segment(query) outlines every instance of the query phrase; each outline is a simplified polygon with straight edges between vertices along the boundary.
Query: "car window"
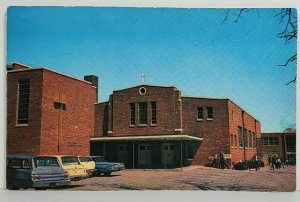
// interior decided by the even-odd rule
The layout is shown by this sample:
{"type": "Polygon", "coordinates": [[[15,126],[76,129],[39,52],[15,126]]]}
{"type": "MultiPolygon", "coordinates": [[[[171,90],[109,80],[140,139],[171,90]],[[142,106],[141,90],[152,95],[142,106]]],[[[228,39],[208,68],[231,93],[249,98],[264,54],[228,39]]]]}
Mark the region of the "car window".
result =
{"type": "Polygon", "coordinates": [[[79,162],[77,158],[75,157],[61,157],[62,163],[65,164],[79,164],[79,162]]]}
{"type": "Polygon", "coordinates": [[[7,161],[9,162],[8,163],[7,168],[12,169],[29,169],[30,167],[30,165],[28,159],[11,159],[7,161]]]}
{"type": "Polygon", "coordinates": [[[93,157],[93,160],[96,162],[104,162],[103,157],[93,157]]]}
{"type": "Polygon", "coordinates": [[[88,157],[79,157],[80,161],[83,162],[87,162],[92,161],[92,159],[88,157]]]}
{"type": "Polygon", "coordinates": [[[34,157],[34,164],[36,168],[39,167],[43,167],[47,166],[48,168],[48,166],[55,167],[59,167],[59,165],[56,157],[34,157]]]}

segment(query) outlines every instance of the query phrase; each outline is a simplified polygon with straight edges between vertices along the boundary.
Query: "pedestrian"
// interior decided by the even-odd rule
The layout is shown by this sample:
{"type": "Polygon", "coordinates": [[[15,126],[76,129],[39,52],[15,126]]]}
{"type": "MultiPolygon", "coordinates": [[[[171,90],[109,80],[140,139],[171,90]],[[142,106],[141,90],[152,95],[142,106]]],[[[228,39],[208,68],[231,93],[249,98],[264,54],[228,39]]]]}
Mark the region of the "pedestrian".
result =
{"type": "Polygon", "coordinates": [[[257,172],[259,169],[259,159],[257,153],[253,156],[252,160],[254,164],[254,166],[257,172]]]}
{"type": "Polygon", "coordinates": [[[215,154],[214,157],[212,164],[212,167],[217,168],[217,164],[218,154],[215,154]]]}
{"type": "Polygon", "coordinates": [[[276,160],[274,156],[271,156],[270,163],[271,161],[270,166],[270,170],[274,170],[275,168],[276,160]]]}
{"type": "Polygon", "coordinates": [[[220,159],[220,168],[223,169],[225,168],[225,160],[223,151],[221,151],[219,155],[220,159]]]}
{"type": "Polygon", "coordinates": [[[278,164],[278,169],[282,168],[281,167],[281,160],[278,156],[277,162],[278,164]]]}

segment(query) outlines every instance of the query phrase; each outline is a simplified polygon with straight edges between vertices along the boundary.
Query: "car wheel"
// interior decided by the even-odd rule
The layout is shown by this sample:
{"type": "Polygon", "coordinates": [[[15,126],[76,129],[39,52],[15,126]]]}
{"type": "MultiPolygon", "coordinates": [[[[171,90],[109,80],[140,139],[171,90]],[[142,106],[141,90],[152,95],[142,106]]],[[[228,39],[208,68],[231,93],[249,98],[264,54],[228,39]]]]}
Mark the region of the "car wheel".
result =
{"type": "Polygon", "coordinates": [[[111,174],[111,172],[107,172],[103,174],[106,176],[110,176],[111,174]]]}
{"type": "Polygon", "coordinates": [[[46,190],[48,188],[42,187],[36,187],[33,189],[38,190],[46,190]]]}
{"type": "Polygon", "coordinates": [[[20,189],[13,184],[14,183],[11,183],[7,184],[7,189],[12,190],[18,190],[20,189]]]}

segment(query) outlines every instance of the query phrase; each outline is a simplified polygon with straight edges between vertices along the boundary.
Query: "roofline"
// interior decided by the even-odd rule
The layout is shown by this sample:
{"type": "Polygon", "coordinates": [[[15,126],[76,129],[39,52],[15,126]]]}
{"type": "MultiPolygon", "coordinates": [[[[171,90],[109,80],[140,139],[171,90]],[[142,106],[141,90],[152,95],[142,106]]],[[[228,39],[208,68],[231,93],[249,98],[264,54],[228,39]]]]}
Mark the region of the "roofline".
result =
{"type": "Polygon", "coordinates": [[[134,88],[140,86],[147,86],[154,87],[169,88],[176,88],[174,89],[178,90],[176,86],[162,86],[158,85],[146,84],[145,83],[143,84],[135,85],[130,87],[119,89],[113,90],[113,92],[121,91],[126,90],[132,88],[134,88]]]}
{"type": "Polygon", "coordinates": [[[296,134],[296,132],[261,132],[261,134],[279,134],[277,135],[284,134],[296,134]]]}
{"type": "Polygon", "coordinates": [[[110,102],[108,101],[103,101],[105,102],[94,103],[95,105],[100,104],[104,104],[110,102]]]}
{"type": "Polygon", "coordinates": [[[258,120],[252,115],[248,112],[244,110],[241,106],[236,103],[231,99],[227,97],[221,98],[215,98],[205,97],[189,96],[181,96],[181,98],[185,98],[200,99],[205,99],[220,100],[227,100],[231,102],[243,111],[245,112],[254,119],[258,122],[260,123],[260,121],[258,120]]]}
{"type": "MultiPolygon", "coordinates": [[[[29,66],[25,66],[29,68],[30,69],[21,69],[11,70],[7,71],[7,74],[11,73],[22,72],[29,71],[46,70],[50,72],[52,72],[69,78],[79,81],[86,83],[90,85],[91,85],[91,87],[98,88],[94,86],[93,85],[92,87],[92,83],[88,81],[82,80],[78,78],[64,74],[65,73],[61,73],[57,71],[50,69],[49,69],[45,67],[34,68],[29,66]]],[[[17,64],[21,64],[19,63],[14,63],[17,64]]],[[[22,63],[21,65],[23,65],[22,63]]]]}
{"type": "Polygon", "coordinates": [[[202,138],[186,135],[147,135],[145,136],[128,136],[110,137],[98,137],[90,138],[90,141],[101,141],[99,142],[106,141],[118,141],[141,140],[141,141],[146,140],[182,140],[180,139],[186,140],[190,140],[201,141],[204,139],[202,138]]]}

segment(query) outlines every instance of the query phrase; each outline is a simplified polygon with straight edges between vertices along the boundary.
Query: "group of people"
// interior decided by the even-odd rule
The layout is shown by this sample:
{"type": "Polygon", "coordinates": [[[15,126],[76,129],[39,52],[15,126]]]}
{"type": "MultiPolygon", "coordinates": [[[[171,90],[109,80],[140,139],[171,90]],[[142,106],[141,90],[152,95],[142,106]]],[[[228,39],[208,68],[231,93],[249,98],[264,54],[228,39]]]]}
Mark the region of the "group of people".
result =
{"type": "Polygon", "coordinates": [[[212,163],[212,167],[217,168],[225,169],[225,168],[229,169],[229,167],[226,162],[225,157],[223,152],[221,151],[219,155],[217,154],[216,153],[214,159],[212,163]]]}
{"type": "Polygon", "coordinates": [[[289,161],[284,159],[285,158],[280,158],[276,156],[270,156],[269,159],[270,170],[278,169],[283,168],[288,165],[289,165],[289,161]]]}

